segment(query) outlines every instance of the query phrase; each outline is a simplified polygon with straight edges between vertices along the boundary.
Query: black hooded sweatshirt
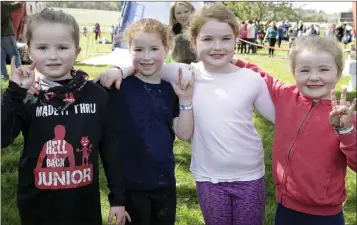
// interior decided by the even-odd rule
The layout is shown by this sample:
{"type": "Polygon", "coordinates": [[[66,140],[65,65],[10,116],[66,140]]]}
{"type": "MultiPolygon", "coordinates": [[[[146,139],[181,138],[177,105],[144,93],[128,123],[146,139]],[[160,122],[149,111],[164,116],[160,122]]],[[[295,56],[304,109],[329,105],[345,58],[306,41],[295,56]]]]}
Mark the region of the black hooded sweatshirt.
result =
{"type": "MultiPolygon", "coordinates": [[[[38,97],[27,95],[26,90],[10,80],[9,86],[4,93],[2,98],[1,129],[1,148],[8,147],[21,131],[24,138],[24,146],[19,163],[18,178],[18,206],[22,225],[98,225],[102,223],[99,182],[98,153],[100,154],[110,190],[109,201],[111,206],[124,206],[124,188],[122,182],[122,166],[120,153],[117,140],[119,129],[114,110],[108,103],[110,97],[105,89],[92,82],[86,82],[80,89],[80,95],[73,96],[66,93],[66,100],[73,103],[63,111],[58,109],[50,102],[43,101],[38,97]]],[[[68,84],[71,80],[62,81],[62,86],[68,84]]]]}

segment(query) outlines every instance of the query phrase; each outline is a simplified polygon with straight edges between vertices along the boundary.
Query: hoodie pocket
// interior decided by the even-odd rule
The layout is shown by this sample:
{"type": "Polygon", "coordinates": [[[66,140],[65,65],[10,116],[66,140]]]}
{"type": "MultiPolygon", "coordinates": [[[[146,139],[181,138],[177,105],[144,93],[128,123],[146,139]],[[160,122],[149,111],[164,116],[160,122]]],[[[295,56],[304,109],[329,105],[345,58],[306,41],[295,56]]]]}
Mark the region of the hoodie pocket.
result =
{"type": "Polygon", "coordinates": [[[314,206],[318,205],[322,205],[326,204],[327,200],[327,192],[331,179],[331,175],[327,170],[322,168],[313,170],[305,169],[300,168],[299,170],[290,170],[288,175],[286,179],[286,186],[288,195],[292,197],[296,200],[305,204],[314,206]]]}

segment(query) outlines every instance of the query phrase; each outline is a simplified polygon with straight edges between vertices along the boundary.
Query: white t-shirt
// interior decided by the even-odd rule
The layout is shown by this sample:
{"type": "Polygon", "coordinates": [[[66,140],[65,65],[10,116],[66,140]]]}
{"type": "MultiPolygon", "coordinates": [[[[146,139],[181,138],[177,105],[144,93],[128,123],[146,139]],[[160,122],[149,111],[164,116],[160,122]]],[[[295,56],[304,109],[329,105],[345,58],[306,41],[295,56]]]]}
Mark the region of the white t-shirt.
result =
{"type": "Polygon", "coordinates": [[[265,172],[264,159],[264,151],[261,139],[258,133],[255,129],[252,119],[252,114],[255,107],[264,117],[275,123],[275,109],[269,94],[267,86],[260,74],[245,68],[237,68],[236,72],[224,74],[216,74],[205,71],[202,62],[191,64],[191,66],[184,64],[164,64],[161,70],[162,78],[167,81],[177,81],[177,73],[173,72],[178,70],[181,65],[184,78],[188,80],[191,75],[191,69],[195,70],[196,78],[193,100],[194,126],[194,134],[192,140],[192,152],[191,165],[190,169],[196,181],[207,181],[215,183],[220,182],[257,180],[263,176],[265,172]]]}
{"type": "Polygon", "coordinates": [[[254,24],[248,24],[247,29],[248,30],[247,37],[249,39],[254,39],[255,37],[255,28],[254,24]]]}

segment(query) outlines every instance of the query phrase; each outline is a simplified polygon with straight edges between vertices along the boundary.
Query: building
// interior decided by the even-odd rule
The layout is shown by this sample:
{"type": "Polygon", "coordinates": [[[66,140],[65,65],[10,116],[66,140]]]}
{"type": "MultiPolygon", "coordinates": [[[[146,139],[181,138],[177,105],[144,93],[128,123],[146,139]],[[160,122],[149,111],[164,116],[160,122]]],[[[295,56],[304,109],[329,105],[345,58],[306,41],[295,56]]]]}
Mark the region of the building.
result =
{"type": "Polygon", "coordinates": [[[340,15],[340,22],[342,22],[353,23],[354,21],[353,16],[353,12],[341,12],[340,15]]]}

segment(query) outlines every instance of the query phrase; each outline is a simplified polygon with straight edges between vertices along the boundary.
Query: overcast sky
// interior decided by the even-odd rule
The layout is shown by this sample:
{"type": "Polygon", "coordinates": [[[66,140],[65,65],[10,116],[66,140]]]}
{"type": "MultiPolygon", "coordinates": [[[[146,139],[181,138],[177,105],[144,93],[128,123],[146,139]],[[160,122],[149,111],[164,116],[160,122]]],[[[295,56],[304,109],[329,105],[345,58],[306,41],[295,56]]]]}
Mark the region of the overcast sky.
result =
{"type": "Polygon", "coordinates": [[[307,2],[295,3],[298,4],[303,4],[307,5],[303,8],[308,9],[313,9],[322,10],[326,12],[327,13],[331,13],[348,12],[351,8],[352,10],[352,2],[339,2],[335,1],[337,2],[307,2]]]}

